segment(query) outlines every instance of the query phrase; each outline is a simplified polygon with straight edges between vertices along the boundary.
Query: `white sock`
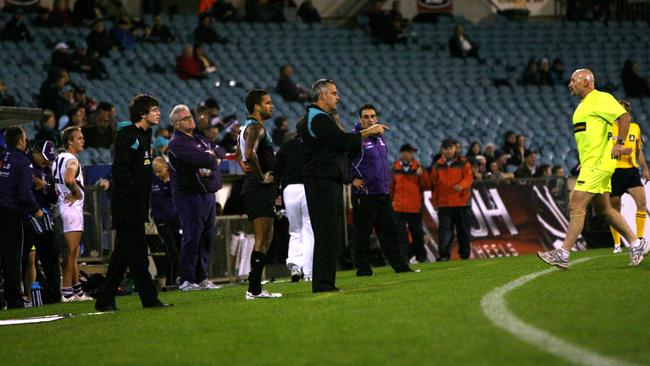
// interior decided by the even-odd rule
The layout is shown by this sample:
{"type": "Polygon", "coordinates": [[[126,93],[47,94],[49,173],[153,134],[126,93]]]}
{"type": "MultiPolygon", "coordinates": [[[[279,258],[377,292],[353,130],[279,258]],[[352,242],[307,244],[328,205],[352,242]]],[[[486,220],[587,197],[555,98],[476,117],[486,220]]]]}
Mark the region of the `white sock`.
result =
{"type": "Polygon", "coordinates": [[[641,244],[641,240],[638,239],[634,241],[635,242],[630,243],[630,247],[635,249],[639,247],[641,244]]]}

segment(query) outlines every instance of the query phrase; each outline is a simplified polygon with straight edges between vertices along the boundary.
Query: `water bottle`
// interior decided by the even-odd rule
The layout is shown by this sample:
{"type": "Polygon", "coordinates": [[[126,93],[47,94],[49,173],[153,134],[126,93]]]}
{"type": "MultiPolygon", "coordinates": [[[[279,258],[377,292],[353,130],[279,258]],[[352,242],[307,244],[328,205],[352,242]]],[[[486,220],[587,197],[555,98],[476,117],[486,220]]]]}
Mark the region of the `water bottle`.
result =
{"type": "Polygon", "coordinates": [[[43,306],[43,302],[42,298],[41,289],[40,285],[38,281],[34,281],[32,284],[31,290],[32,300],[32,306],[35,307],[39,306],[43,306]]]}

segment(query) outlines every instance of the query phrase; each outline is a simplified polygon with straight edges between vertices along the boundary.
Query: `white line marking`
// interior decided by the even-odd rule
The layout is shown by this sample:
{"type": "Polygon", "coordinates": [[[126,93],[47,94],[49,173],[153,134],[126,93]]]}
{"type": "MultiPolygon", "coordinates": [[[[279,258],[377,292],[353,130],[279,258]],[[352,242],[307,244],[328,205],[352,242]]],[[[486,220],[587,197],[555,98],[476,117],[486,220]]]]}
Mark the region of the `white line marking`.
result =
{"type": "MultiPolygon", "coordinates": [[[[592,351],[580,347],[540,329],[527,324],[509,311],[504,297],[511,291],[528,283],[541,276],[557,271],[557,267],[544,270],[526,275],[493,290],[484,296],[481,302],[481,307],[484,314],[494,325],[518,337],[522,340],[546,352],[579,365],[596,366],[635,366],[635,364],[627,362],[592,351]]],[[[590,257],[572,261],[572,265],[578,264],[596,258],[590,257]]]]}

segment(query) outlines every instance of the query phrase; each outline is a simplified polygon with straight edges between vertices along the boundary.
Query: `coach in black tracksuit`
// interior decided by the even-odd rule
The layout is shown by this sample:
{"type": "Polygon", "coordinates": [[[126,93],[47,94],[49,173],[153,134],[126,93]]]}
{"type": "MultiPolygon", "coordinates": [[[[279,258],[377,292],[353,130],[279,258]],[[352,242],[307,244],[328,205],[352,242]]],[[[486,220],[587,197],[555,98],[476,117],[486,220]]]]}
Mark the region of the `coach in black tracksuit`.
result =
{"type": "Polygon", "coordinates": [[[162,307],[167,306],[158,300],[156,288],[149,273],[148,246],[146,241],[144,224],[148,221],[152,174],[152,161],[150,144],[152,135],[151,126],[159,124],[160,114],[157,100],[149,95],[137,95],[128,106],[132,124],[121,129],[117,136],[112,169],[113,184],[111,197],[112,223],[116,231],[115,245],[104,284],[97,299],[95,307],[99,311],[108,311],[115,310],[115,293],[128,268],[133,276],[137,292],[144,307],[162,307]]]}
{"type": "Polygon", "coordinates": [[[362,138],[383,133],[385,126],[378,124],[359,132],[347,133],[338,127],[330,113],[334,111],[339,100],[335,84],[332,80],[320,79],[312,85],[312,96],[315,103],[308,106],[306,115],[307,127],[302,134],[305,152],[304,181],[308,207],[315,239],[312,288],[313,292],[338,291],[335,285],[336,273],[336,260],[343,236],[343,183],[347,177],[347,152],[360,150],[362,138]]]}

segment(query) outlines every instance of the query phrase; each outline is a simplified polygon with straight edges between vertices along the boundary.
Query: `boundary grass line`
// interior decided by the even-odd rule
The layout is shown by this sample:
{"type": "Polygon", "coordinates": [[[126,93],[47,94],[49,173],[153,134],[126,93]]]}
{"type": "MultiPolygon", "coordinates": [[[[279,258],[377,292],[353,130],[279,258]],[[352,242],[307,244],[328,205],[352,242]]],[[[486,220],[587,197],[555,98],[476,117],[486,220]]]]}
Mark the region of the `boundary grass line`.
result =
{"type": "MultiPolygon", "coordinates": [[[[481,307],[483,314],[497,327],[506,331],[541,350],[560,358],[580,365],[593,366],[637,366],[635,364],[624,361],[583,348],[545,331],[530,325],[521,320],[508,309],[505,298],[508,293],[542,276],[558,270],[555,267],[520,277],[515,280],[494,289],[488,293],[482,298],[481,307]]],[[[579,264],[597,257],[589,257],[572,261],[572,265],[579,264]]]]}

